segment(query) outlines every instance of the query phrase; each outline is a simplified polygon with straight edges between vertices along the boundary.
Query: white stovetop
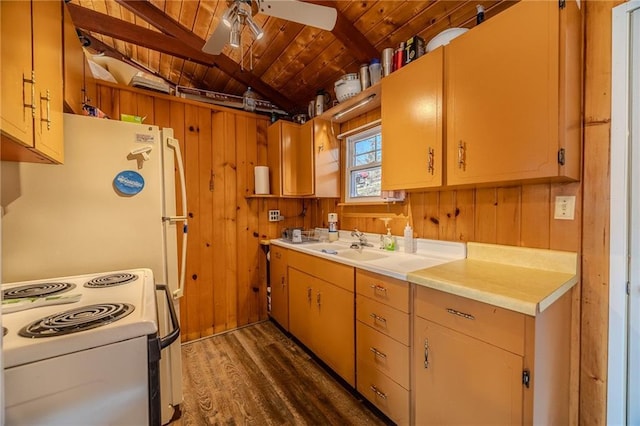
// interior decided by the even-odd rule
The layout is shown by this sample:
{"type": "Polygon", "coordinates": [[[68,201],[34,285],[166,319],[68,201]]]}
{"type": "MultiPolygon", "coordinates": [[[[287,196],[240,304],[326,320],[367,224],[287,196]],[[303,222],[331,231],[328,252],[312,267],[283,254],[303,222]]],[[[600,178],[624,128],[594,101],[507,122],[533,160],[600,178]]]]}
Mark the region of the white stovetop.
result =
{"type": "Polygon", "coordinates": [[[2,324],[8,331],[3,340],[3,353],[4,367],[9,368],[53,357],[80,351],[158,332],[155,285],[152,271],[148,269],[134,269],[123,271],[107,271],[98,273],[67,277],[59,277],[4,284],[0,288],[5,289],[32,283],[38,283],[50,281],[67,282],[77,285],[65,295],[81,293],[81,299],[73,303],[39,307],[17,312],[2,314],[2,324]],[[132,304],[135,309],[129,315],[111,323],[92,329],[55,337],[29,338],[18,335],[19,330],[32,322],[44,317],[88,305],[107,302],[132,304]],[[93,278],[118,272],[127,272],[137,275],[138,279],[122,285],[103,288],[85,288],[83,284],[93,278]]]}

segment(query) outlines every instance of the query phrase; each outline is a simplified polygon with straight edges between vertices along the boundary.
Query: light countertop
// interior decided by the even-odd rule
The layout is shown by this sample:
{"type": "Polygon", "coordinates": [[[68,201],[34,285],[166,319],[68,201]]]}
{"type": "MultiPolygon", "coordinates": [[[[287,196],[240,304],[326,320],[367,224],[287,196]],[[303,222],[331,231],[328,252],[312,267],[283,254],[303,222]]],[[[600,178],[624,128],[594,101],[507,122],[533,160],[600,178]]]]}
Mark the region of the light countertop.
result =
{"type": "Polygon", "coordinates": [[[347,231],[340,231],[339,240],[334,242],[293,243],[280,239],[271,239],[270,244],[284,247],[376,273],[428,287],[532,316],[544,310],[568,291],[578,282],[578,253],[561,251],[469,242],[465,244],[445,241],[417,239],[417,253],[410,254],[403,251],[402,238],[397,237],[401,250],[391,252],[379,249],[379,235],[368,234],[368,240],[375,247],[365,247],[362,251],[371,255],[369,259],[358,259],[356,250],[349,248],[354,239],[347,231]]]}
{"type": "Polygon", "coordinates": [[[569,252],[485,244],[469,242],[467,246],[467,258],[411,272],[407,276],[408,281],[421,285],[533,316],[543,311],[578,282],[577,267],[577,253],[569,252]]]}

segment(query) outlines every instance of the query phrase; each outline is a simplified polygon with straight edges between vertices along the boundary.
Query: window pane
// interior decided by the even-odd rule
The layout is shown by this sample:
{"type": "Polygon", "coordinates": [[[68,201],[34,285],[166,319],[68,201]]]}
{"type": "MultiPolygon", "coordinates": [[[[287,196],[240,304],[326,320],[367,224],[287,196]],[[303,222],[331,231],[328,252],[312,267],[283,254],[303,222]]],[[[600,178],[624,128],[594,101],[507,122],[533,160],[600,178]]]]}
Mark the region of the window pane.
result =
{"type": "Polygon", "coordinates": [[[374,152],[367,152],[369,153],[358,155],[357,154],[354,158],[354,166],[358,166],[370,164],[380,160],[376,160],[377,154],[374,152]]]}
{"type": "Polygon", "coordinates": [[[355,143],[355,153],[356,155],[361,154],[367,152],[375,151],[376,149],[380,149],[376,146],[376,142],[375,138],[369,138],[355,143]]]}
{"type": "Polygon", "coordinates": [[[381,169],[378,167],[376,168],[365,169],[351,172],[351,192],[350,196],[353,198],[358,197],[363,197],[380,196],[381,192],[381,169]]]}

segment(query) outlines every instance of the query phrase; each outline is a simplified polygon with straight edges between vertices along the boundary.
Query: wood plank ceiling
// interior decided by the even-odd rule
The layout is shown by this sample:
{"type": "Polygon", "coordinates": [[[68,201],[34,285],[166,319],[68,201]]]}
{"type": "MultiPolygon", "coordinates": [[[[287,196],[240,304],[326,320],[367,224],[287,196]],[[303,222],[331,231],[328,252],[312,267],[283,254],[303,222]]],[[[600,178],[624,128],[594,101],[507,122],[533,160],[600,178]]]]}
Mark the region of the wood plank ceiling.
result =
{"type": "Polygon", "coordinates": [[[483,5],[487,20],[512,5],[515,0],[442,0],[420,1],[411,0],[373,1],[308,1],[313,3],[336,8],[338,16],[335,28],[330,32],[257,13],[253,19],[264,29],[264,38],[256,41],[246,25],[242,33],[240,49],[226,46],[220,55],[210,55],[201,51],[202,45],[220,22],[227,5],[227,1],[197,0],[178,1],[167,0],[71,0],[68,5],[75,26],[91,40],[90,49],[124,59],[160,76],[173,85],[192,87],[241,96],[250,85],[263,98],[292,114],[306,112],[308,103],[320,88],[334,96],[333,83],[346,73],[357,72],[360,64],[379,56],[384,48],[393,47],[417,34],[427,42],[443,30],[454,27],[472,28],[476,23],[476,5],[483,5]]]}

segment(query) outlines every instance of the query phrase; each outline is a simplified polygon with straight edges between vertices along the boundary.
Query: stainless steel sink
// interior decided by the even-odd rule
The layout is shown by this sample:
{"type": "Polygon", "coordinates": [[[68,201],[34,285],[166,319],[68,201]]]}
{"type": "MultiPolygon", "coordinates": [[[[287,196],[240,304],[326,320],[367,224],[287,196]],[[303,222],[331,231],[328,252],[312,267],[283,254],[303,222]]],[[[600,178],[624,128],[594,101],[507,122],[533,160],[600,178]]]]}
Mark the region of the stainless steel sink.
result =
{"type": "Polygon", "coordinates": [[[379,252],[365,250],[361,251],[353,249],[349,249],[347,250],[343,250],[337,253],[337,256],[352,260],[361,261],[365,261],[381,259],[388,257],[387,255],[379,252]]]}

